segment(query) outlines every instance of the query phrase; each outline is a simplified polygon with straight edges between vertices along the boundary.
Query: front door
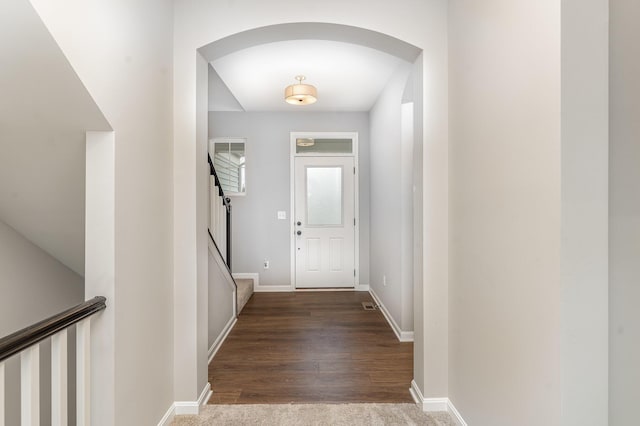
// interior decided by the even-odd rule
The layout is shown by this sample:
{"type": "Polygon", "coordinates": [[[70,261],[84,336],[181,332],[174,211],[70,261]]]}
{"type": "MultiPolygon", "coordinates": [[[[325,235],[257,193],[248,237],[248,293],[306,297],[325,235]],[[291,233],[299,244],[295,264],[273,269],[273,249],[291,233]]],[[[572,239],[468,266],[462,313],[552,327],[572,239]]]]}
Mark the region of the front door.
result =
{"type": "Polygon", "coordinates": [[[316,288],[355,287],[355,221],[354,160],[352,156],[346,157],[327,156],[323,157],[295,157],[294,201],[295,209],[293,217],[295,234],[295,279],[297,288],[316,288]]]}

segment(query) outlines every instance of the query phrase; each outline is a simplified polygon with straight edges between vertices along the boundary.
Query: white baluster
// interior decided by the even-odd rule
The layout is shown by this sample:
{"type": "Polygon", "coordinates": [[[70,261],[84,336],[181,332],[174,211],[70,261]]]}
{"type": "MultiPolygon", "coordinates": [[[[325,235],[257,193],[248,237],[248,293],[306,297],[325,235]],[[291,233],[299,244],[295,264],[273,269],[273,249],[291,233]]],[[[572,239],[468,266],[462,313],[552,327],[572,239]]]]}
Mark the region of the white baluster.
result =
{"type": "Polygon", "coordinates": [[[5,426],[5,365],[4,361],[0,363],[0,426],[5,426]]]}
{"type": "MultiPolygon", "coordinates": [[[[220,242],[219,246],[221,251],[222,256],[226,262],[227,261],[226,236],[226,208],[223,201],[221,206],[220,217],[221,217],[220,224],[220,242]]],[[[219,199],[223,200],[222,198],[219,199]]]]}
{"type": "Polygon", "coordinates": [[[68,410],[67,361],[67,330],[63,330],[52,337],[51,357],[52,367],[51,391],[52,401],[51,406],[52,412],[52,416],[51,420],[52,426],[66,426],[68,422],[68,410]]]}
{"type": "Polygon", "coordinates": [[[76,388],[77,396],[77,426],[90,426],[90,319],[87,318],[77,324],[76,329],[77,337],[76,350],[77,354],[76,361],[77,370],[76,377],[77,384],[76,388]]]}
{"type": "Polygon", "coordinates": [[[220,198],[217,192],[217,186],[216,188],[216,192],[214,200],[215,212],[214,235],[214,239],[217,243],[219,239],[219,224],[220,220],[219,213],[219,200],[220,198]]]}
{"type": "Polygon", "coordinates": [[[221,197],[217,196],[219,197],[216,197],[217,219],[216,228],[216,242],[217,246],[222,253],[221,238],[221,231],[222,219],[220,203],[221,203],[221,197]]]}
{"type": "Polygon", "coordinates": [[[22,426],[35,426],[39,425],[40,417],[39,384],[39,344],[35,344],[21,353],[21,422],[22,426]]]}
{"type": "Polygon", "coordinates": [[[212,236],[215,231],[214,227],[216,222],[216,200],[218,197],[217,195],[216,180],[212,175],[209,180],[209,228],[212,236]]]}
{"type": "Polygon", "coordinates": [[[217,209],[218,201],[218,188],[215,184],[215,180],[212,175],[211,181],[212,183],[210,189],[210,211],[211,217],[210,222],[210,230],[214,241],[217,241],[217,227],[218,207],[217,209]]]}

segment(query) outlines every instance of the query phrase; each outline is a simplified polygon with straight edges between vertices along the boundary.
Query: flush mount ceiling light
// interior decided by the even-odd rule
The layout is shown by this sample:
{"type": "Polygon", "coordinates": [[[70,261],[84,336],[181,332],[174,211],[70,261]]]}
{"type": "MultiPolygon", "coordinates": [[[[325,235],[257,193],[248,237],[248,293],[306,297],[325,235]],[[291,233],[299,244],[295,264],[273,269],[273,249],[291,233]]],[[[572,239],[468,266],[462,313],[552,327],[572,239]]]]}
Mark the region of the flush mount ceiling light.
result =
{"type": "Polygon", "coordinates": [[[313,85],[303,84],[302,82],[306,77],[302,75],[299,75],[294,78],[299,82],[285,88],[285,101],[290,104],[297,105],[306,105],[314,103],[317,101],[317,90],[313,85]]]}
{"type": "Polygon", "coordinates": [[[297,138],[296,141],[296,145],[302,147],[307,147],[312,146],[316,143],[315,142],[313,138],[297,138]]]}

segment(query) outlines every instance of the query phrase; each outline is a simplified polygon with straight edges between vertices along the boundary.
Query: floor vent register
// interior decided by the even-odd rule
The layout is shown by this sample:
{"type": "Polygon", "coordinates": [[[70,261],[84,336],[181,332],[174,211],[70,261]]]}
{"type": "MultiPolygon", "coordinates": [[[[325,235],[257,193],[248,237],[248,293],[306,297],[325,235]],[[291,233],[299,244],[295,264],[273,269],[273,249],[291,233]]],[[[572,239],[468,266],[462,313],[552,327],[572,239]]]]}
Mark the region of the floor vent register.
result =
{"type": "Polygon", "coordinates": [[[366,310],[376,310],[377,306],[372,302],[362,302],[363,309],[366,310]]]}

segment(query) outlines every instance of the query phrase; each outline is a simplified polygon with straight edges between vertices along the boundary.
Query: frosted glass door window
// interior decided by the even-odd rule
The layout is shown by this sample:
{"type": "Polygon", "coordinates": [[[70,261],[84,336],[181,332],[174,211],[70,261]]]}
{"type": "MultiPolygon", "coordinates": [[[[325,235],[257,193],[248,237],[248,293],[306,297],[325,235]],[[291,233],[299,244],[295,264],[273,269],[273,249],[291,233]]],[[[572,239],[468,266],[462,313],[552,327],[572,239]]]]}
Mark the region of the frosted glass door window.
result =
{"type": "Polygon", "coordinates": [[[306,167],[307,201],[307,226],[341,226],[343,222],[343,196],[342,167],[306,167]]]}

